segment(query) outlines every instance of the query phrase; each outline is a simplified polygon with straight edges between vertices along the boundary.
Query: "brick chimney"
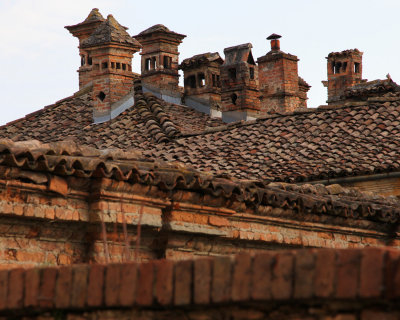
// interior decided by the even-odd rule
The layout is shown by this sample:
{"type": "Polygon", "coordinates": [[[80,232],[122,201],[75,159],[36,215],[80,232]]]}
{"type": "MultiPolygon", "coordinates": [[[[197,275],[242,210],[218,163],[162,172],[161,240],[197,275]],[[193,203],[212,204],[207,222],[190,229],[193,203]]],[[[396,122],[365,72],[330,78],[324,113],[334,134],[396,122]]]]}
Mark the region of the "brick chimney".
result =
{"type": "Polygon", "coordinates": [[[332,52],[326,57],[327,61],[327,71],[328,81],[321,81],[328,90],[328,97],[327,104],[340,104],[341,96],[347,88],[349,88],[359,83],[366,82],[362,78],[362,58],[363,52],[361,52],[357,49],[353,49],[349,50],[345,50],[340,52],[332,52]]]}
{"type": "Polygon", "coordinates": [[[300,108],[306,107],[307,93],[310,87],[305,81],[298,76],[298,60],[297,56],[280,51],[280,40],[281,36],[277,34],[272,34],[266,39],[271,41],[271,50],[265,55],[257,59],[259,74],[259,84],[261,96],[261,113],[265,114],[277,112],[290,112],[300,108]]]}
{"type": "Polygon", "coordinates": [[[124,96],[128,94],[133,87],[134,74],[132,72],[132,58],[134,53],[140,50],[140,44],[127,33],[126,28],[122,26],[116,21],[112,15],[109,15],[106,20],[99,24],[90,36],[81,42],[81,48],[86,51],[92,60],[92,65],[91,78],[93,82],[92,98],[94,123],[97,123],[106,121],[112,118],[113,108],[113,103],[120,100],[124,96]]]}
{"type": "Polygon", "coordinates": [[[178,46],[186,36],[169,30],[168,28],[161,24],[157,24],[145,30],[134,37],[142,45],[141,60],[141,69],[142,81],[145,85],[147,83],[162,89],[169,89],[174,91],[178,91],[179,76],[178,72],[179,58],[178,46]]]}
{"type": "Polygon", "coordinates": [[[259,116],[258,71],[251,50],[253,44],[250,43],[240,45],[231,47],[224,49],[225,60],[220,69],[221,87],[221,99],[223,116],[223,120],[227,122],[238,120],[245,120],[251,118],[255,118],[259,116]]]}
{"type": "Polygon", "coordinates": [[[93,8],[86,19],[82,22],[75,25],[65,27],[73,36],[79,38],[79,52],[81,59],[81,64],[78,70],[79,76],[79,88],[81,88],[88,83],[92,81],[91,70],[92,72],[92,59],[86,50],[81,48],[82,42],[88,38],[101,23],[105,20],[97,8],[93,8]]]}

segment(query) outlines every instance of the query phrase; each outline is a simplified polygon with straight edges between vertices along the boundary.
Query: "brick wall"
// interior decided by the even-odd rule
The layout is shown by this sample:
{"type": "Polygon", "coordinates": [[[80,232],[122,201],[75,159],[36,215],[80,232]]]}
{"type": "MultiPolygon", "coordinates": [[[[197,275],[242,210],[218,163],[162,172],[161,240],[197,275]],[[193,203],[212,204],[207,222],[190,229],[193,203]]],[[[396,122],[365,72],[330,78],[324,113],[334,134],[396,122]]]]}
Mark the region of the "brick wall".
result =
{"type": "Polygon", "coordinates": [[[160,260],[142,263],[78,265],[67,267],[54,267],[6,270],[0,270],[0,316],[29,317],[33,319],[128,319],[132,318],[149,319],[262,319],[353,320],[388,319],[400,319],[400,252],[384,249],[342,250],[329,249],[321,250],[308,250],[280,251],[254,255],[241,254],[231,258],[223,257],[181,261],[160,260]]]}

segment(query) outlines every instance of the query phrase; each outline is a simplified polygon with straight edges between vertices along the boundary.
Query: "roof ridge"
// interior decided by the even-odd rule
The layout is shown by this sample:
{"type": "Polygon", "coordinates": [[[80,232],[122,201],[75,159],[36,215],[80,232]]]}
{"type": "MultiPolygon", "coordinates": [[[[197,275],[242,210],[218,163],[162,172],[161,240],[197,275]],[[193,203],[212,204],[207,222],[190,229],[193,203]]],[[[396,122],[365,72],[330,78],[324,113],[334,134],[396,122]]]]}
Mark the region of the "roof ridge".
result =
{"type": "Polygon", "coordinates": [[[135,100],[135,105],[137,108],[140,116],[146,121],[145,124],[146,128],[152,136],[156,139],[157,143],[167,142],[181,135],[180,131],[165,111],[163,107],[159,102],[159,99],[150,93],[143,94],[142,88],[140,79],[134,82],[135,100]]]}

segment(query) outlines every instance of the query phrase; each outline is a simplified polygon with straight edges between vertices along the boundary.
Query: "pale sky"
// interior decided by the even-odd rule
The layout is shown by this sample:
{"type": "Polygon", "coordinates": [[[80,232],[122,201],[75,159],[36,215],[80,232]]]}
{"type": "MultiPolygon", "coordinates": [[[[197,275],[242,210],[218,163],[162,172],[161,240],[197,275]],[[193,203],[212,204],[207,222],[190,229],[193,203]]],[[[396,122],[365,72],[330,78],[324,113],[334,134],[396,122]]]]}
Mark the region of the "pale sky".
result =
{"type": "MultiPolygon", "coordinates": [[[[153,25],[161,23],[173,31],[187,35],[180,47],[180,61],[195,54],[218,51],[223,58],[223,48],[249,42],[253,43],[253,55],[256,59],[271,50],[266,37],[273,33],[282,35],[280,50],[299,56],[299,73],[312,87],[309,93],[308,107],[314,107],[325,104],[327,93],[320,80],[326,80],[326,57],[330,52],[356,48],[363,52],[363,77],[370,80],[382,79],[389,73],[394,81],[400,83],[400,41],[397,34],[400,29],[400,1],[396,0],[338,0],[334,1],[316,0],[250,0],[246,1],[226,0],[221,1],[157,0],[146,1],[134,0],[71,0],[67,1],[51,0],[0,0],[0,66],[1,110],[0,125],[24,116],[72,94],[78,90],[78,69],[80,61],[77,47],[78,41],[63,27],[84,21],[92,8],[98,7],[104,18],[110,13],[123,25],[129,28],[130,35],[135,35],[153,25]]],[[[134,71],[140,73],[140,55],[136,53],[133,60],[134,71]]]]}

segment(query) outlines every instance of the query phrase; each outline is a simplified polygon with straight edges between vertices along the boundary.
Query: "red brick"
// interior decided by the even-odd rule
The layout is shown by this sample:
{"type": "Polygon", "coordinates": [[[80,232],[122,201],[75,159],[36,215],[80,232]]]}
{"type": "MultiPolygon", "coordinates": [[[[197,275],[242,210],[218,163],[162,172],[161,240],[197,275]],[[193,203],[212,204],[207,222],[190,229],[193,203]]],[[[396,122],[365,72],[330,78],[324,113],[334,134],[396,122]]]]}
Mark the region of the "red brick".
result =
{"type": "Polygon", "coordinates": [[[292,295],[293,268],[294,264],[294,259],[292,254],[284,252],[279,252],[275,257],[275,262],[272,267],[272,276],[271,291],[273,299],[289,299],[292,295]]]}
{"type": "Polygon", "coordinates": [[[192,274],[193,262],[189,260],[182,260],[184,261],[179,261],[175,264],[174,279],[174,304],[178,306],[183,305],[187,305],[191,303],[192,274]]]}
{"type": "Polygon", "coordinates": [[[72,284],[72,271],[71,267],[67,266],[66,266],[58,268],[58,273],[55,291],[55,306],[58,308],[68,308],[70,305],[70,299],[72,284]]]}
{"type": "Polygon", "coordinates": [[[104,278],[105,268],[103,265],[95,264],[90,266],[89,271],[87,291],[87,305],[93,307],[102,306],[103,302],[103,294],[104,278]]]}
{"type": "Polygon", "coordinates": [[[271,283],[272,267],[275,258],[273,253],[262,253],[255,256],[253,260],[252,277],[252,286],[251,295],[252,299],[257,300],[267,300],[271,298],[271,283]]]}
{"type": "Polygon", "coordinates": [[[81,308],[85,306],[86,302],[87,287],[88,279],[88,267],[84,265],[80,265],[82,266],[77,266],[73,268],[72,290],[71,301],[71,307],[81,308]]]}
{"type": "Polygon", "coordinates": [[[134,304],[136,296],[137,272],[137,265],[134,263],[127,263],[122,266],[121,271],[121,280],[119,294],[119,303],[123,306],[130,306],[134,304]]]}
{"type": "Polygon", "coordinates": [[[400,251],[388,251],[386,257],[385,275],[386,293],[386,298],[400,298],[400,251]]]}
{"type": "Polygon", "coordinates": [[[360,281],[359,296],[367,298],[376,298],[381,296],[384,284],[384,271],[385,251],[381,249],[375,248],[366,248],[362,250],[361,266],[360,275],[360,281]]]}
{"type": "Polygon", "coordinates": [[[213,268],[212,283],[211,296],[212,302],[216,303],[227,302],[230,300],[231,294],[232,263],[230,258],[224,257],[215,257],[213,263],[213,268]]]}
{"type": "Polygon", "coordinates": [[[156,266],[155,294],[157,302],[162,305],[167,305],[171,304],[173,297],[173,277],[174,265],[172,261],[168,260],[161,260],[156,263],[156,266]]]}
{"type": "Polygon", "coordinates": [[[400,319],[400,313],[395,311],[389,312],[384,312],[377,310],[366,310],[362,311],[360,320],[396,320],[400,319]]]}
{"type": "Polygon", "coordinates": [[[314,293],[316,297],[326,298],[332,296],[334,288],[335,280],[335,270],[336,259],[335,250],[325,249],[315,251],[316,258],[315,263],[314,293]]]}
{"type": "Polygon", "coordinates": [[[55,298],[55,286],[56,282],[57,270],[56,268],[46,268],[42,270],[41,275],[41,280],[40,284],[38,300],[39,302],[39,306],[45,308],[49,308],[53,307],[55,298]]]}
{"type": "Polygon", "coordinates": [[[121,275],[120,273],[121,265],[114,264],[110,264],[106,266],[105,277],[105,293],[104,291],[105,297],[105,305],[108,306],[115,306],[118,304],[118,300],[120,287],[120,281],[121,275]]]}
{"type": "Polygon", "coordinates": [[[252,259],[250,255],[246,253],[240,253],[235,258],[233,269],[232,290],[232,301],[245,301],[249,300],[250,296],[251,282],[251,269],[252,259]]]}
{"type": "Polygon", "coordinates": [[[206,304],[210,303],[211,281],[211,275],[212,269],[211,271],[212,261],[209,259],[195,259],[194,262],[193,273],[194,271],[194,281],[193,285],[194,285],[193,299],[195,304],[206,304]]]}
{"type": "Polygon", "coordinates": [[[296,252],[295,259],[294,294],[294,298],[304,299],[313,297],[314,274],[315,268],[315,258],[313,252],[309,250],[300,250],[296,252]]]}
{"type": "Polygon", "coordinates": [[[337,253],[336,266],[337,270],[336,279],[336,298],[354,298],[357,296],[358,288],[358,282],[360,270],[360,250],[354,249],[346,249],[344,250],[338,250],[337,253]]]}
{"type": "Polygon", "coordinates": [[[137,304],[144,306],[148,306],[152,305],[153,301],[153,292],[154,270],[154,264],[150,262],[148,263],[142,263],[139,268],[139,273],[136,300],[137,304]]]}
{"type": "Polygon", "coordinates": [[[14,269],[9,272],[8,284],[8,288],[7,307],[10,309],[16,309],[21,308],[23,304],[24,286],[24,270],[22,269],[14,269]]]}
{"type": "Polygon", "coordinates": [[[37,268],[32,268],[34,269],[30,269],[26,270],[25,275],[25,287],[24,306],[27,307],[33,307],[37,306],[38,300],[37,302],[38,293],[39,295],[40,274],[40,270],[37,268]]]}
{"type": "Polygon", "coordinates": [[[0,270],[0,310],[4,310],[6,307],[7,298],[8,292],[8,281],[9,271],[7,270],[0,270]]]}

